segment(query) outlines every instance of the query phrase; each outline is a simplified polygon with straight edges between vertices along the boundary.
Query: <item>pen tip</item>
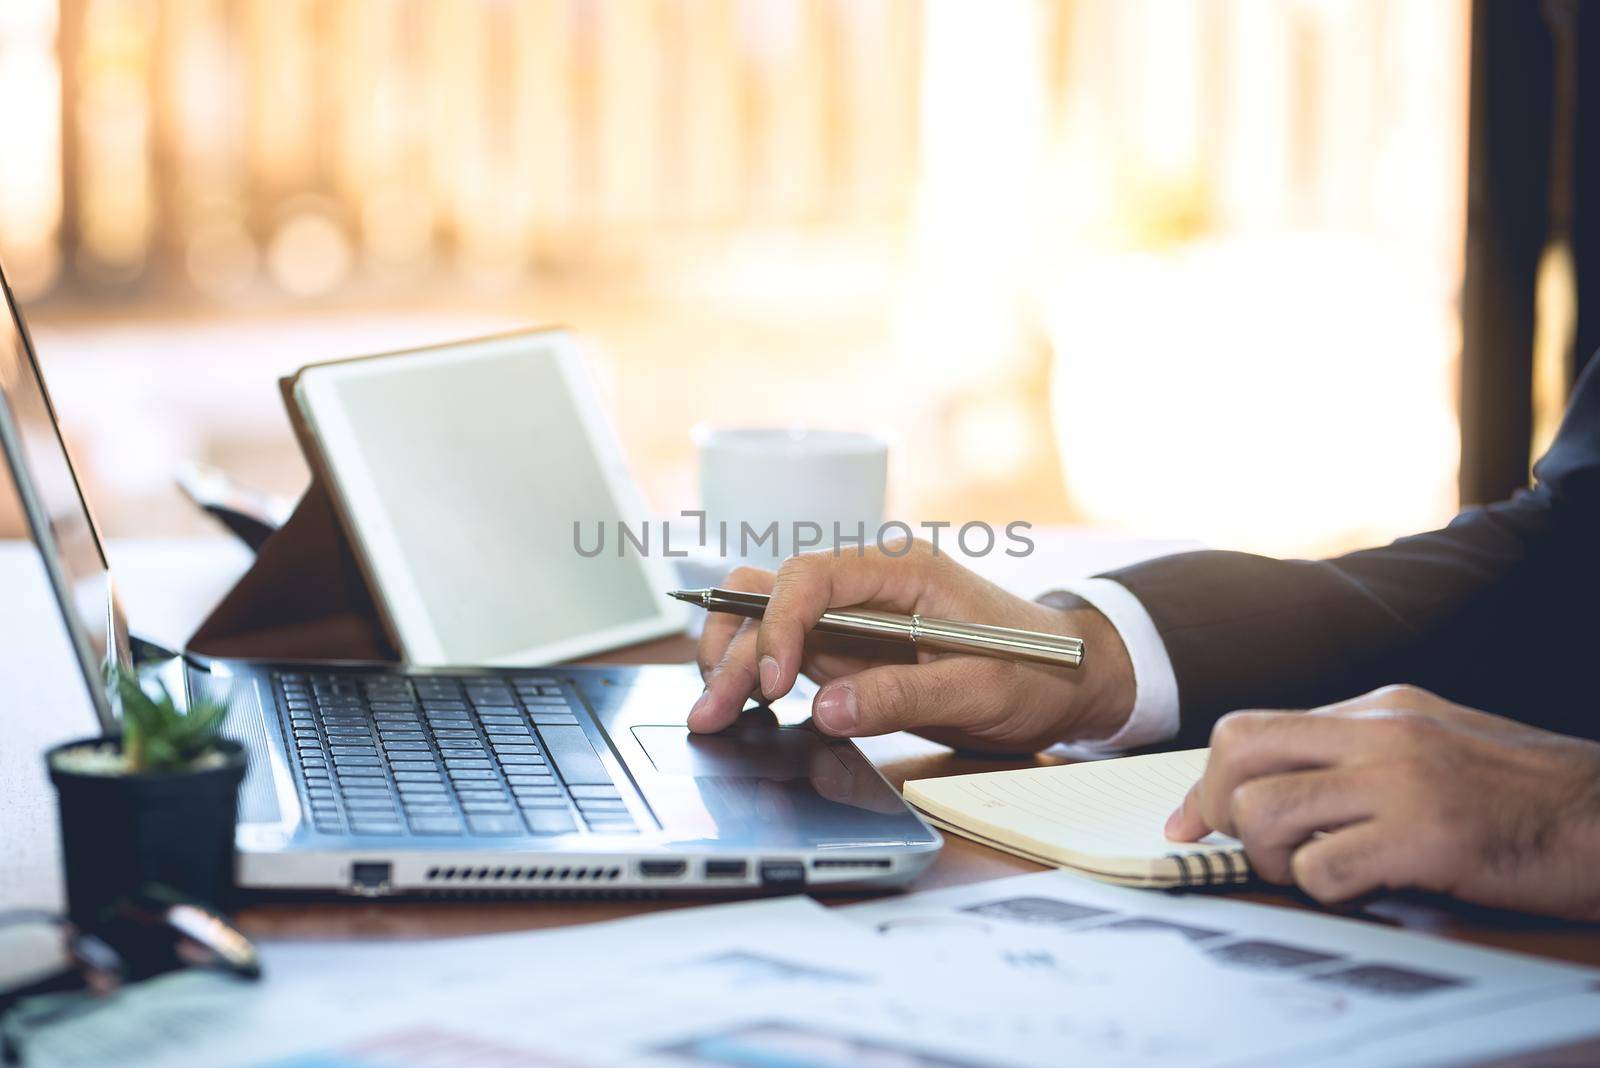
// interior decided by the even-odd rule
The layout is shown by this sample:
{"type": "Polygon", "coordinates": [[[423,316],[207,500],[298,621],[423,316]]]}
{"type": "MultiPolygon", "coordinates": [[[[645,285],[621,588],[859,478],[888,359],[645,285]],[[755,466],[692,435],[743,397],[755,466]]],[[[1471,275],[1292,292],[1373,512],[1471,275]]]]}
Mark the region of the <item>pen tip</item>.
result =
{"type": "Polygon", "coordinates": [[[671,590],[667,592],[668,596],[681,601],[691,602],[698,599],[689,591],[683,590],[671,590]]]}

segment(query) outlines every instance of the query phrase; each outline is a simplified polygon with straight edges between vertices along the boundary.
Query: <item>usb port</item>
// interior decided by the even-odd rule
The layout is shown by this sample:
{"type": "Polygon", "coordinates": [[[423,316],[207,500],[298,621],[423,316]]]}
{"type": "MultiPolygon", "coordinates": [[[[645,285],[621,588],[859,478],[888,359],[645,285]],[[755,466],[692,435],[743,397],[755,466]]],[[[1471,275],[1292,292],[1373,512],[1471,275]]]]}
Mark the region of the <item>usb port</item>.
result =
{"type": "Polygon", "coordinates": [[[647,877],[661,878],[682,876],[686,871],[687,866],[684,860],[645,860],[640,862],[640,868],[641,874],[647,877]]]}
{"type": "Polygon", "coordinates": [[[748,875],[749,867],[748,862],[744,860],[708,860],[705,864],[705,875],[709,878],[742,878],[748,875]]]}
{"type": "Polygon", "coordinates": [[[804,862],[797,860],[776,860],[762,862],[759,871],[762,885],[776,887],[795,887],[804,886],[806,879],[806,868],[804,862]]]}

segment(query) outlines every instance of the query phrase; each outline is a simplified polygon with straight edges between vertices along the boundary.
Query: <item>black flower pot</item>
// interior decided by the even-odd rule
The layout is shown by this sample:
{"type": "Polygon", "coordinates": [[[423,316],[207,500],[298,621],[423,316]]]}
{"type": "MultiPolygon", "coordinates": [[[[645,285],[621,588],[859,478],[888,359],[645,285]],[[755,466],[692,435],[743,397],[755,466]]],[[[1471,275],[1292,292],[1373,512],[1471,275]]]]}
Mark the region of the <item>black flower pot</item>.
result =
{"type": "Polygon", "coordinates": [[[45,756],[50,777],[58,792],[62,849],[70,919],[81,929],[102,932],[115,925],[118,904],[153,892],[174,893],[225,911],[230,906],[233,888],[238,794],[247,761],[240,744],[222,739],[215,744],[220,761],[200,769],[136,774],[102,774],[61,765],[61,754],[83,747],[120,749],[121,738],[98,738],[66,743],[49,750],[45,756]]]}

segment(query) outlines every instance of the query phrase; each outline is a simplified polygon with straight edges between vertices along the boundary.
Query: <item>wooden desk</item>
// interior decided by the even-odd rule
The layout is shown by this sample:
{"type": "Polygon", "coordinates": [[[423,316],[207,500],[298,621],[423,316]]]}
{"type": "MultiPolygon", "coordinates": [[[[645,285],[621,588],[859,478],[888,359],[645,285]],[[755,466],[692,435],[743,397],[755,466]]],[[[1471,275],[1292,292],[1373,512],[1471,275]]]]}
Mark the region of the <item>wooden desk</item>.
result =
{"type": "MultiPolygon", "coordinates": [[[[601,921],[649,911],[704,903],[704,898],[681,898],[617,901],[518,900],[278,903],[252,905],[239,918],[249,934],[265,939],[415,938],[489,933],[601,921]]],[[[1494,947],[1600,966],[1600,926],[1578,926],[1402,896],[1389,896],[1344,914],[1494,947]]],[[[897,787],[907,779],[1016,767],[1022,763],[955,755],[946,748],[904,733],[861,741],[861,748],[897,787]]],[[[946,835],[946,847],[913,889],[931,889],[1045,870],[1040,866],[954,835],[946,835]]],[[[669,663],[693,659],[693,644],[684,636],[634,646],[599,659],[617,663],[669,663]]],[[[1235,895],[1247,900],[1298,908],[1317,908],[1314,903],[1289,891],[1262,888],[1235,895]]],[[[863,894],[824,897],[829,902],[861,901],[863,894]]],[[[1043,756],[1039,762],[1058,762],[1043,756]]]]}

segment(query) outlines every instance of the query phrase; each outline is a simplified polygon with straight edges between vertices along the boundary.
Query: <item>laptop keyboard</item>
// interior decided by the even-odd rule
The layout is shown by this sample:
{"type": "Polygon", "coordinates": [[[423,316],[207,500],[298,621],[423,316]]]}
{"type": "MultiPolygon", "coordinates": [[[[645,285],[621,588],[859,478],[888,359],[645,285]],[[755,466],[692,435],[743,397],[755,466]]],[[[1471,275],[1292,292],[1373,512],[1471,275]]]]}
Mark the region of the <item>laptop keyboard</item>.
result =
{"type": "Polygon", "coordinates": [[[596,754],[562,686],[550,679],[512,677],[374,676],[281,673],[274,677],[299,767],[308,817],[315,829],[327,833],[427,836],[561,834],[584,830],[612,834],[636,834],[638,829],[612,778],[596,754]]]}

